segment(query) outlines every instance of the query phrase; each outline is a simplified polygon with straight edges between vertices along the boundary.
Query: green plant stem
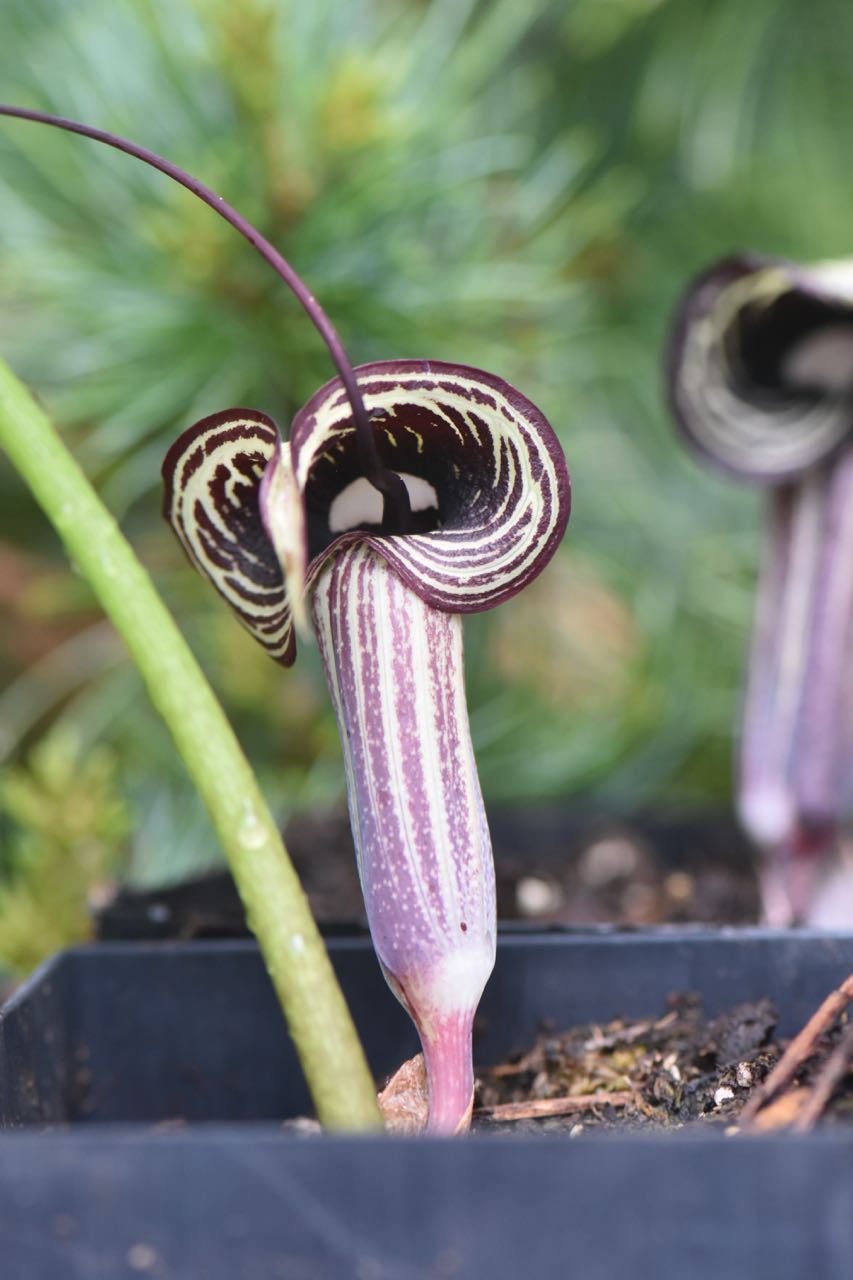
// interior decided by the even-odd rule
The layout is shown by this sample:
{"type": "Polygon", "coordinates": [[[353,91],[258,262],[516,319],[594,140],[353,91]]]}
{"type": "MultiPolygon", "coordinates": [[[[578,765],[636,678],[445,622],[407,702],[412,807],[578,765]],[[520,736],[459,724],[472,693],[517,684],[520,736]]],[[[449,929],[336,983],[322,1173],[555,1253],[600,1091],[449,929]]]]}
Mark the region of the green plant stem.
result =
{"type": "Polygon", "coordinates": [[[358,1129],[381,1127],[373,1082],[327,954],[278,829],[231,728],[188,647],[126,539],[39,406],[7,366],[0,361],[0,442],[62,538],[68,553],[90,583],[107,615],[123,638],[144,679],[150,697],[167,724],[218,833],[253,930],[282,1005],[321,1122],[328,1127],[358,1129]]]}

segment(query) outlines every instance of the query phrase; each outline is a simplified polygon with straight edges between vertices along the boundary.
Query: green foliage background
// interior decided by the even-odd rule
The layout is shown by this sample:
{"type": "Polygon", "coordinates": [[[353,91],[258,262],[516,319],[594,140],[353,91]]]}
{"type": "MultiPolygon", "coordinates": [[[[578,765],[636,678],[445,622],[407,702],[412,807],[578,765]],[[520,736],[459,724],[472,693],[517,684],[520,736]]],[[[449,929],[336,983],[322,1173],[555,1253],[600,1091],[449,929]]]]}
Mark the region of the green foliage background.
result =
{"type": "MultiPolygon", "coordinates": [[[[419,355],[480,365],[513,381],[547,413],[565,443],[575,490],[569,535],[553,566],[524,597],[467,625],[471,719],[487,800],[579,795],[613,807],[727,801],[733,722],[757,556],[758,499],[699,469],[675,441],[662,401],[659,369],[668,313],[688,276],[711,259],[742,246],[809,260],[850,252],[851,185],[846,126],[853,100],[848,64],[853,12],[845,0],[573,0],[430,0],[224,0],[4,1],[0,99],[69,115],[132,136],[201,176],[256,222],[302,272],[339,327],[354,361],[419,355]]],[[[273,803],[282,812],[336,802],[342,789],[339,749],[316,656],[306,649],[290,674],[273,667],[188,567],[159,515],[159,464],[174,434],[199,416],[233,404],[255,404],[284,423],[331,371],[315,333],[275,277],[211,212],[160,176],[93,144],[21,122],[0,121],[0,351],[42,399],[149,567],[219,691],[273,803]]],[[[214,842],[169,741],[111,633],[11,470],[0,460],[0,954],[23,965],[61,936],[85,932],[85,896],[118,867],[136,883],[174,880],[218,859],[214,842]]]]}

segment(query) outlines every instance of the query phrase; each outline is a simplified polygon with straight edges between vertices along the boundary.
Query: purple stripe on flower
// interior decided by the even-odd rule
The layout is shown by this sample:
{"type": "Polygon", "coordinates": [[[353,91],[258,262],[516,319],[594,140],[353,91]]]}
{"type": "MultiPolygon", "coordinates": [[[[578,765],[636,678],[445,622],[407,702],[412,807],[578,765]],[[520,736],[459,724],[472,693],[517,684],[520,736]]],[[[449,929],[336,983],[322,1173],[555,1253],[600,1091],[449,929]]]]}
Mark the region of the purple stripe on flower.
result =
{"type": "Polygon", "coordinates": [[[350,546],[333,558],[316,583],[313,598],[314,622],[345,749],[349,806],[371,935],[389,984],[413,1016],[422,1039],[430,1089],[430,1128],[454,1131],[465,1122],[473,1094],[470,1024],[495,958],[495,891],[491,847],[471,743],[464,694],[461,622],[457,616],[433,609],[405,587],[380,556],[363,544],[350,546]],[[451,1051],[446,1028],[454,1028],[451,1051]]]}
{"type": "Polygon", "coordinates": [[[356,374],[384,463],[403,476],[411,476],[435,495],[435,505],[421,512],[424,531],[390,538],[367,518],[340,532],[329,527],[333,504],[361,477],[361,465],[350,402],[337,380],[322,388],[295,417],[289,445],[283,445],[273,420],[251,409],[216,414],[184,432],[165,461],[166,513],[191,558],[274,657],[288,665],[296,655],[288,618],[270,635],[270,611],[285,605],[285,578],[289,608],[298,608],[331,554],[355,541],[367,541],[412,589],[436,608],[462,613],[489,609],[516,594],[544,568],[564,534],[570,507],[570,484],[564,456],[554,432],[538,409],[501,379],[478,370],[441,362],[393,361],[360,367],[356,374]],[[293,507],[291,529],[278,534],[283,500],[293,507]],[[249,605],[259,603],[256,623],[249,605]],[[274,483],[284,470],[288,483],[274,483]],[[265,496],[275,488],[275,502],[265,496]]]}
{"type": "Polygon", "coordinates": [[[274,421],[256,411],[237,409],[208,417],[189,429],[172,445],[162,466],[165,485],[164,512],[193,564],[210,580],[242,622],[275,659],[288,666],[296,655],[283,572],[261,519],[258,497],[263,476],[275,454],[279,433],[274,421]]]}
{"type": "Polygon", "coordinates": [[[666,364],[667,387],[672,411],[689,444],[724,470],[759,484],[776,485],[798,475],[833,452],[853,428],[853,269],[850,262],[826,262],[807,267],[751,253],[721,260],[692,281],[680,303],[672,325],[666,364]]]}

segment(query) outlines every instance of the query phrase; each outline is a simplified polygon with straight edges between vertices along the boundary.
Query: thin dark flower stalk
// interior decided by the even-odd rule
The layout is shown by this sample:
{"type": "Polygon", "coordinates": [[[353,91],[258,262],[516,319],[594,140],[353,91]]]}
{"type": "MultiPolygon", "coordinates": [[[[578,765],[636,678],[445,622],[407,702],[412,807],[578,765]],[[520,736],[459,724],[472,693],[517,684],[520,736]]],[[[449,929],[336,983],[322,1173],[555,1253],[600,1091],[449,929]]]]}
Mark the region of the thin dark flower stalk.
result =
{"type": "Polygon", "coordinates": [[[338,334],[325,312],[296,271],[270,242],[220,195],[178,166],[148,149],[114,134],[59,116],[0,103],[0,115],[40,123],[95,140],[133,157],[166,175],[203,201],[245,238],[291,290],[316,328],[328,350],[332,361],[345,388],[352,409],[362,472],[370,484],[383,494],[385,501],[384,523],[389,532],[407,533],[411,528],[411,514],[407,490],[397,475],[383,465],[349,358],[338,334]]]}

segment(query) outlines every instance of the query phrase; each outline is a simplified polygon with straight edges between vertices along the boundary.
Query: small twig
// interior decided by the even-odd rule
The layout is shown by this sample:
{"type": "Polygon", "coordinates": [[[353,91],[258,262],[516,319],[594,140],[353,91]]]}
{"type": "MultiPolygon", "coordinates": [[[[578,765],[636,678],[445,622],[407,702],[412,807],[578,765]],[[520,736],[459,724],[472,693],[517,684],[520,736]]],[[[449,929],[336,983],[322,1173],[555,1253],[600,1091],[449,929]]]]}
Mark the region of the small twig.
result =
{"type": "MultiPolygon", "coordinates": [[[[746,1128],[746,1133],[766,1133],[792,1129],[809,1097],[809,1091],[794,1084],[786,1091],[780,1094],[763,1107],[746,1128]]],[[[741,1129],[736,1125],[736,1129],[741,1129]]]]}
{"type": "Polygon", "coordinates": [[[540,1099],[481,1107],[476,1110],[475,1117],[485,1117],[495,1121],[508,1121],[566,1115],[574,1113],[588,1111],[604,1105],[619,1107],[627,1106],[634,1102],[636,1096],[633,1091],[614,1092],[582,1095],[570,1095],[561,1097],[540,1099]]]}
{"type": "Polygon", "coordinates": [[[776,1093],[790,1083],[805,1061],[815,1052],[819,1038],[853,999],[853,973],[838,988],[829,994],[802,1029],[793,1039],[769,1075],[755,1091],[741,1112],[740,1121],[741,1130],[748,1127],[765,1103],[776,1093]]]}
{"type": "Polygon", "coordinates": [[[511,1076],[523,1074],[527,1071],[531,1069],[530,1059],[530,1055],[526,1055],[516,1063],[505,1063],[492,1067],[478,1069],[477,1075],[487,1074],[491,1079],[499,1079],[511,1076]]]}
{"type": "MultiPolygon", "coordinates": [[[[594,1025],[592,1034],[581,1046],[584,1052],[598,1052],[624,1045],[632,1044],[649,1034],[667,1029],[677,1018],[677,1011],[673,1010],[656,1021],[646,1021],[621,1028],[605,1035],[602,1027],[594,1025]]],[[[503,1063],[496,1066],[480,1068],[478,1073],[496,1079],[522,1074],[530,1070],[535,1070],[541,1056],[541,1044],[534,1047],[515,1062],[503,1063]]]]}
{"type": "Polygon", "coordinates": [[[853,1025],[850,1025],[841,1040],[823,1066],[813,1085],[809,1096],[791,1125],[792,1132],[807,1133],[815,1124],[825,1109],[836,1087],[847,1072],[853,1060],[853,1025]]]}
{"type": "Polygon", "coordinates": [[[584,1050],[589,1051],[605,1050],[619,1046],[632,1044],[651,1033],[667,1029],[678,1017],[677,1011],[673,1010],[656,1021],[646,1021],[629,1026],[605,1035],[600,1027],[595,1028],[592,1036],[583,1045],[584,1050]]]}

